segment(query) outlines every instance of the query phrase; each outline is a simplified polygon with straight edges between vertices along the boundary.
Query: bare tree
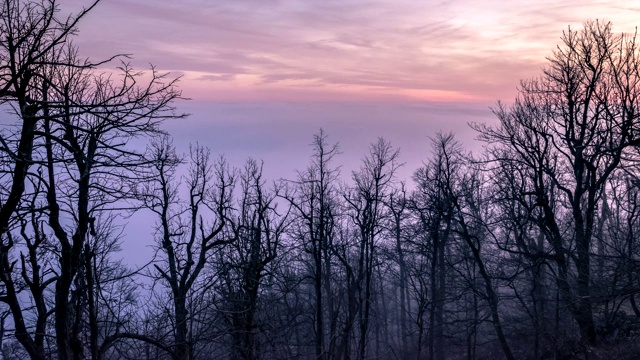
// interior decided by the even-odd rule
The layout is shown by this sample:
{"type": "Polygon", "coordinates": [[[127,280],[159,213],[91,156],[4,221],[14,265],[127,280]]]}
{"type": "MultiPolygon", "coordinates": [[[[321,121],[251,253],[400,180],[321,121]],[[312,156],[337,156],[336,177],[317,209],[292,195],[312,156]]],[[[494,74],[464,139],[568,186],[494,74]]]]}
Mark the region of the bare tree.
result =
{"type": "MultiPolygon", "coordinates": [[[[482,139],[499,147],[508,148],[513,161],[524,166],[532,180],[524,194],[535,204],[538,224],[552,250],[558,288],[580,330],[582,342],[586,345],[596,345],[596,331],[593,315],[593,301],[591,289],[592,273],[591,257],[596,224],[596,216],[607,180],[620,168],[622,160],[632,147],[638,144],[636,130],[639,118],[637,113],[640,90],[638,72],[639,56],[635,36],[612,34],[610,23],[588,22],[580,32],[570,29],[563,34],[562,44],[549,59],[549,64],[541,78],[522,82],[519,96],[511,107],[501,106],[495,111],[501,124],[495,127],[478,126],[482,139]]],[[[493,152],[498,158],[504,152],[493,152]]]]}
{"type": "Polygon", "coordinates": [[[267,350],[262,348],[257,336],[260,329],[268,326],[259,317],[267,305],[262,295],[264,286],[271,282],[275,273],[273,266],[277,264],[277,258],[282,246],[281,242],[288,224],[288,211],[285,207],[284,213],[279,214],[277,210],[277,191],[269,191],[265,186],[262,174],[262,166],[250,158],[239,176],[239,184],[241,191],[238,207],[238,211],[233,214],[238,228],[238,239],[225,250],[220,252],[220,262],[223,292],[224,312],[230,327],[231,337],[233,341],[232,358],[237,359],[250,360],[262,358],[267,350]]]}
{"type": "MultiPolygon", "coordinates": [[[[0,44],[0,102],[12,104],[22,123],[14,146],[7,144],[6,135],[2,137],[2,151],[11,158],[13,173],[8,187],[9,191],[0,208],[0,230],[3,234],[7,232],[11,218],[17,207],[25,188],[25,182],[31,162],[36,126],[42,122],[42,95],[48,85],[46,73],[51,66],[70,65],[74,67],[78,64],[66,62],[64,58],[58,62],[59,54],[64,52],[69,37],[75,33],[75,25],[96,5],[97,1],[77,14],[61,19],[56,16],[57,6],[55,0],[22,2],[15,0],[4,0],[0,9],[1,14],[0,33],[2,37],[0,44]]],[[[34,354],[37,352],[34,344],[28,344],[29,352],[34,354]]],[[[90,63],[82,66],[89,68],[90,63]]],[[[30,342],[24,339],[25,344],[30,342]]]]}
{"type": "MultiPolygon", "coordinates": [[[[310,276],[313,280],[313,292],[315,301],[314,312],[315,351],[317,359],[327,358],[327,353],[325,341],[325,307],[330,312],[329,318],[335,318],[330,286],[331,272],[331,250],[334,237],[335,216],[337,211],[335,201],[339,171],[333,164],[334,157],[340,152],[337,143],[332,146],[327,143],[327,136],[321,129],[318,134],[314,135],[312,163],[306,171],[299,172],[296,182],[289,182],[287,190],[283,193],[283,197],[290,203],[294,211],[293,215],[299,219],[297,227],[292,231],[297,231],[296,237],[302,241],[304,250],[311,256],[311,272],[310,276]]],[[[336,330],[334,324],[329,331],[331,343],[328,348],[333,348],[336,330]]]]}
{"type": "Polygon", "coordinates": [[[408,327],[408,315],[410,312],[411,304],[409,300],[408,283],[408,273],[406,241],[408,230],[408,225],[410,200],[404,183],[401,183],[400,189],[396,189],[391,193],[387,205],[391,220],[388,230],[393,241],[394,250],[390,251],[391,257],[397,264],[398,287],[399,297],[398,317],[397,334],[400,339],[401,357],[408,357],[409,353],[409,348],[408,338],[409,334],[408,327]]]}
{"type": "Polygon", "coordinates": [[[358,230],[359,252],[357,270],[357,279],[359,283],[359,340],[358,359],[364,359],[367,351],[367,342],[370,320],[373,285],[374,268],[378,261],[377,252],[379,235],[384,229],[384,223],[388,216],[384,205],[392,192],[395,173],[400,164],[398,160],[400,150],[394,149],[384,138],[379,138],[377,142],[370,146],[369,153],[364,159],[360,170],[353,173],[354,187],[345,197],[349,207],[352,220],[358,230]]]}
{"type": "Polygon", "coordinates": [[[426,234],[429,241],[425,255],[429,255],[430,271],[430,308],[428,345],[429,349],[429,358],[439,360],[444,359],[444,306],[448,289],[446,283],[448,269],[445,251],[450,246],[454,214],[454,209],[449,184],[455,181],[461,166],[460,158],[461,152],[460,144],[456,143],[452,134],[437,134],[432,141],[433,157],[425,166],[417,170],[413,177],[419,186],[413,197],[413,208],[419,218],[421,228],[426,234]]]}
{"type": "Polygon", "coordinates": [[[190,303],[203,295],[208,286],[200,286],[200,277],[214,249],[235,241],[238,235],[231,214],[233,194],[236,180],[235,174],[222,157],[212,165],[208,149],[196,145],[190,148],[188,175],[184,179],[189,196],[185,202],[181,201],[176,172],[181,161],[168,139],[164,137],[152,146],[149,158],[153,165],[153,175],[138,193],[145,206],[159,218],[158,238],[159,251],[163,261],[154,265],[158,277],[169,290],[172,307],[170,316],[174,323],[172,347],[177,359],[186,360],[193,359],[197,343],[202,340],[198,334],[190,333],[189,329],[193,329],[194,314],[189,314],[190,303]]]}

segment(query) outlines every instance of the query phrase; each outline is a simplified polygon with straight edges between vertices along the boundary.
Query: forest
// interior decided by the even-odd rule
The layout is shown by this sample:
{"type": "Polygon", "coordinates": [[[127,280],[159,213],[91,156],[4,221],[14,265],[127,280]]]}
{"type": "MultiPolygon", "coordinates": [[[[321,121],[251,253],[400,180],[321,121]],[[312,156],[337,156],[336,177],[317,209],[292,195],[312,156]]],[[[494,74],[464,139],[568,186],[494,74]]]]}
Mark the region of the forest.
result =
{"type": "Polygon", "coordinates": [[[55,0],[3,0],[0,6],[0,100],[6,121],[0,131],[0,359],[169,359],[173,360],[226,359],[635,359],[640,353],[640,243],[635,231],[640,229],[640,54],[636,34],[614,34],[610,22],[588,21],[580,29],[566,29],[538,77],[521,81],[516,99],[495,105],[493,124],[471,124],[484,146],[474,155],[451,133],[430,133],[431,151],[410,179],[399,178],[400,149],[381,137],[373,140],[356,171],[345,173],[337,159],[340,148],[323,129],[309,136],[308,166],[289,179],[265,179],[260,159],[234,165],[197,143],[181,154],[161,124],[185,118],[179,107],[183,98],[177,80],[152,68],[145,71],[133,70],[124,54],[92,63],[73,43],[78,23],[92,13],[98,1],[75,14],[62,16],[55,0]],[[123,262],[121,252],[127,242],[152,241],[155,255],[139,268],[123,262]],[[146,240],[127,236],[128,218],[142,212],[154,218],[146,240]],[[98,70],[108,65],[114,72],[98,70]]]}

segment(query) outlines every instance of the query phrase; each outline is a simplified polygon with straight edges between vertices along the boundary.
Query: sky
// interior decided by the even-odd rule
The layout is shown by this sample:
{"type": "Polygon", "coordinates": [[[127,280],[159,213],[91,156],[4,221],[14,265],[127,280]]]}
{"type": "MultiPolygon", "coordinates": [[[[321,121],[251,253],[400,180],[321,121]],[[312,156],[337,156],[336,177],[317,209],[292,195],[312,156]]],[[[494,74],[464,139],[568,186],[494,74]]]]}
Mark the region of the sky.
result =
{"type": "MultiPolygon", "coordinates": [[[[383,136],[401,148],[411,173],[425,157],[428,150],[428,137],[437,131],[455,131],[463,142],[470,143],[474,136],[467,126],[468,121],[492,121],[491,108],[499,100],[510,102],[515,96],[519,80],[537,76],[568,26],[578,29],[586,20],[612,21],[615,32],[633,32],[640,14],[640,1],[488,0],[481,1],[377,0],[103,0],[80,25],[77,42],[81,53],[95,60],[107,58],[115,53],[132,54],[132,65],[144,70],[152,63],[158,70],[181,76],[180,87],[189,101],[178,104],[179,109],[192,114],[190,118],[167,126],[179,142],[198,141],[236,160],[249,156],[275,162],[274,175],[283,171],[285,165],[304,166],[312,134],[323,126],[331,139],[341,143],[347,162],[359,161],[370,143],[383,136]]],[[[61,0],[61,10],[68,12],[90,4],[87,0],[61,0]]]]}
{"type": "MultiPolygon", "coordinates": [[[[463,142],[472,141],[474,134],[466,127],[469,121],[492,121],[491,108],[499,100],[510,102],[515,96],[519,80],[537,76],[568,26],[578,29],[584,21],[596,19],[613,22],[615,32],[633,32],[640,14],[640,1],[488,0],[480,1],[376,0],[104,0],[80,23],[77,41],[81,54],[96,60],[107,58],[115,53],[132,54],[132,64],[138,69],[147,69],[151,63],[160,71],[181,77],[180,84],[184,96],[192,100],[177,104],[180,110],[192,114],[190,118],[167,126],[179,142],[198,141],[234,158],[251,157],[273,159],[287,153],[293,166],[302,163],[292,157],[292,150],[306,157],[312,134],[323,126],[331,139],[341,143],[347,159],[360,159],[370,143],[383,136],[399,146],[412,167],[418,166],[428,150],[428,137],[437,131],[455,131],[463,142]]],[[[73,11],[91,2],[86,0],[60,0],[62,12],[73,11]]]]}
{"type": "MultiPolygon", "coordinates": [[[[136,64],[152,63],[159,69],[183,76],[182,87],[189,98],[206,101],[285,101],[395,102],[402,101],[493,102],[497,98],[512,97],[519,78],[536,74],[567,26],[579,28],[584,20],[595,19],[612,21],[617,31],[633,31],[639,14],[640,1],[610,1],[516,0],[507,2],[495,0],[474,1],[466,0],[442,1],[416,0],[221,0],[217,1],[195,0],[104,0],[81,25],[79,43],[83,53],[98,58],[105,58],[116,53],[134,54],[136,64]]],[[[88,1],[61,1],[77,6],[88,1]]]]}
{"type": "MultiPolygon", "coordinates": [[[[186,151],[189,142],[196,142],[209,147],[214,154],[225,154],[232,164],[240,167],[248,156],[264,160],[265,175],[271,179],[292,178],[309,163],[311,136],[323,127],[331,143],[338,142],[343,152],[337,160],[343,166],[343,177],[347,179],[366,153],[369,144],[382,136],[400,149],[404,166],[398,175],[409,182],[412,173],[429,157],[429,137],[440,131],[452,131],[467,148],[478,151],[481,147],[467,123],[495,121],[490,108],[499,100],[509,102],[515,98],[520,80],[538,76],[552,50],[559,44],[561,35],[568,27],[579,29],[588,20],[612,21],[615,32],[634,32],[640,18],[640,1],[502,0],[217,0],[103,0],[80,24],[76,42],[81,54],[97,61],[118,53],[132,55],[131,62],[136,69],[145,70],[152,64],[157,70],[181,77],[179,85],[188,101],[177,102],[178,111],[192,114],[189,118],[165,123],[164,128],[174,137],[179,149],[186,151]]],[[[59,0],[61,11],[66,14],[88,5],[89,0],[59,0]]]]}

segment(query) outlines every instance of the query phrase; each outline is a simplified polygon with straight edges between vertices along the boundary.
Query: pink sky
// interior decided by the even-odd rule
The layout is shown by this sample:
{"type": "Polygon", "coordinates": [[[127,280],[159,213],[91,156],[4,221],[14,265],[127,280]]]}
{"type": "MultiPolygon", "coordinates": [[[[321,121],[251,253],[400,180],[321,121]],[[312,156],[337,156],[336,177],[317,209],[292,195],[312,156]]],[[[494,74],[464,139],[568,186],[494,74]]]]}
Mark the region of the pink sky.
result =
{"type": "MultiPolygon", "coordinates": [[[[598,18],[612,21],[616,32],[633,31],[639,16],[640,3],[633,1],[491,0],[478,1],[380,0],[193,0],[104,0],[81,25],[79,43],[84,54],[98,59],[118,52],[135,54],[135,65],[143,67],[150,61],[161,70],[183,75],[182,87],[186,96],[196,100],[271,101],[474,101],[493,102],[497,99],[507,100],[513,97],[519,79],[536,75],[567,26],[579,27],[583,21],[598,18]]],[[[89,1],[62,0],[62,8],[67,9],[89,1]]]]}
{"type": "MultiPolygon", "coordinates": [[[[82,54],[96,60],[107,58],[116,53],[133,54],[136,69],[146,69],[151,62],[159,70],[182,76],[180,86],[185,97],[194,99],[177,104],[179,110],[192,114],[189,118],[165,125],[180,150],[187,151],[189,142],[198,142],[211,148],[213,154],[225,154],[233,165],[240,167],[248,156],[264,160],[266,178],[295,178],[295,170],[305,168],[309,162],[311,135],[323,127],[332,142],[339,142],[342,152],[335,165],[342,165],[343,180],[348,181],[352,170],[357,168],[370,143],[382,136],[401,149],[401,159],[406,165],[399,170],[399,178],[410,183],[411,176],[429,155],[429,137],[440,131],[453,131],[468,149],[480,150],[468,122],[490,122],[495,120],[490,108],[497,100],[512,101],[520,79],[536,76],[567,26],[579,28],[585,20],[598,18],[613,21],[615,32],[634,31],[640,8],[637,2],[602,1],[523,0],[519,1],[338,0],[103,0],[80,25],[80,36],[76,41],[82,54]]],[[[147,239],[152,221],[137,214],[135,225],[128,225],[127,233],[135,239],[147,239]]],[[[137,263],[151,256],[140,257],[150,240],[128,242],[129,263],[137,263]]],[[[59,0],[63,13],[75,10],[90,0],[59,0]]]]}
{"type": "MultiPolygon", "coordinates": [[[[498,100],[509,102],[514,98],[520,79],[536,76],[568,26],[579,28],[584,21],[598,18],[613,22],[615,32],[633,32],[640,13],[640,3],[633,1],[516,0],[450,1],[404,0],[103,0],[80,25],[80,35],[76,40],[82,54],[93,59],[104,59],[116,53],[134,54],[134,67],[144,69],[153,63],[158,70],[182,77],[180,84],[184,96],[194,100],[178,104],[179,110],[193,114],[189,119],[165,125],[180,146],[196,140],[210,147],[216,153],[224,153],[238,165],[249,156],[265,160],[265,168],[273,177],[286,176],[308,164],[310,137],[322,126],[333,141],[341,143],[344,155],[341,161],[355,168],[370,143],[382,135],[401,149],[403,160],[407,162],[403,176],[407,179],[428,155],[430,137],[437,131],[454,131],[468,148],[479,149],[467,122],[489,122],[495,119],[490,109],[498,100]]],[[[63,12],[76,11],[91,0],[59,0],[63,12]]]]}

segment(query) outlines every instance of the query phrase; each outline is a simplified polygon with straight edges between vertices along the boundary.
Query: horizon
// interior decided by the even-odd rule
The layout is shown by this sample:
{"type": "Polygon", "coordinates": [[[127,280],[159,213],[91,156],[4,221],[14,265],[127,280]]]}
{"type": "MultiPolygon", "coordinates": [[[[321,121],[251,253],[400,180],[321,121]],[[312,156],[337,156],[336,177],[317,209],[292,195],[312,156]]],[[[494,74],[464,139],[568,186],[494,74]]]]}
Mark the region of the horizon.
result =
{"type": "MultiPolygon", "coordinates": [[[[181,78],[178,85],[187,101],[176,101],[177,112],[191,114],[187,118],[164,122],[163,127],[174,139],[179,152],[185,153],[192,142],[209,147],[213,156],[224,155],[232,166],[241,168],[249,157],[264,162],[264,176],[269,181],[292,177],[309,165],[312,137],[321,127],[327,133],[329,143],[339,143],[342,153],[335,159],[341,167],[343,180],[350,182],[352,171],[357,169],[370,144],[383,137],[400,150],[400,160],[404,165],[398,171],[398,178],[411,184],[413,173],[429,158],[431,147],[429,138],[440,132],[452,132],[468,151],[478,154],[483,150],[468,122],[491,123],[496,120],[491,110],[499,101],[509,103],[515,99],[520,80],[538,76],[567,28],[579,29],[585,21],[594,21],[592,13],[612,23],[614,34],[634,31],[635,16],[640,10],[620,1],[520,1],[507,7],[500,1],[477,2],[468,0],[444,1],[434,4],[405,0],[391,4],[382,0],[303,2],[280,0],[268,1],[224,1],[213,4],[202,0],[193,0],[178,4],[171,1],[116,0],[100,3],[80,24],[76,41],[81,54],[97,61],[117,53],[133,55],[130,61],[136,70],[146,71],[151,63],[160,72],[181,78]]],[[[76,11],[91,1],[62,0],[60,6],[62,12],[76,11]]],[[[148,252],[146,244],[136,244],[136,250],[122,252],[129,262],[139,260],[139,251],[148,252]]],[[[145,232],[130,225],[126,229],[134,237],[145,232]]]]}

